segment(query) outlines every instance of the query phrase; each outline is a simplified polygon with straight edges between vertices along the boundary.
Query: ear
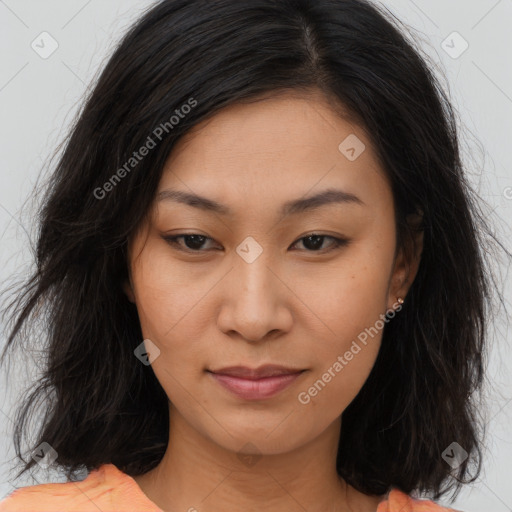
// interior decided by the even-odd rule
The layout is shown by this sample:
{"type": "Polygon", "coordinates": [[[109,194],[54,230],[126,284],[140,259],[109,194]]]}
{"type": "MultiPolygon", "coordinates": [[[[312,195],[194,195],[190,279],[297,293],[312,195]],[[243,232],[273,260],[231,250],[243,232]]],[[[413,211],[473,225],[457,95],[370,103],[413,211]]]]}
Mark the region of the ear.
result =
{"type": "Polygon", "coordinates": [[[123,281],[122,286],[123,290],[127,297],[130,302],[135,303],[135,296],[133,290],[133,285],[131,279],[132,278],[128,278],[123,281]]]}
{"type": "Polygon", "coordinates": [[[423,248],[424,232],[421,226],[423,218],[423,212],[415,214],[411,214],[406,217],[407,222],[410,227],[411,237],[406,240],[407,247],[402,247],[397,255],[389,286],[388,309],[393,309],[393,305],[396,304],[397,298],[400,297],[404,300],[416,276],[420,264],[423,248]]]}

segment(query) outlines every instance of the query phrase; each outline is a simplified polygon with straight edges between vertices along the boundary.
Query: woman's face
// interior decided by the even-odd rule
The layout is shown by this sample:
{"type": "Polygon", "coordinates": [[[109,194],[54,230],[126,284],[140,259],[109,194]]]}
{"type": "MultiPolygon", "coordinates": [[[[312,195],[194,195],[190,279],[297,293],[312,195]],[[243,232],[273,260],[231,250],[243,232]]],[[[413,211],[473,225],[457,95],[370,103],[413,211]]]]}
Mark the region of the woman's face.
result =
{"type": "Polygon", "coordinates": [[[399,307],[395,299],[405,296],[412,277],[405,285],[406,266],[400,254],[394,261],[395,241],[394,207],[391,190],[364,130],[336,115],[322,96],[301,97],[288,94],[253,103],[227,107],[178,143],[167,162],[159,186],[151,221],[141,227],[131,243],[130,255],[131,281],[124,290],[137,305],[145,344],[154,359],[151,366],[169,399],[173,418],[226,449],[238,451],[246,444],[261,453],[281,453],[304,445],[332,427],[366,381],[379,351],[386,310],[399,307]],[[301,373],[268,377],[257,382],[244,374],[223,376],[221,369],[240,366],[255,370],[265,365],[279,365],[301,373]],[[193,194],[205,199],[185,200],[185,196],[193,194]],[[346,240],[337,247],[335,239],[346,240]],[[173,243],[165,238],[178,237],[173,243]]]}

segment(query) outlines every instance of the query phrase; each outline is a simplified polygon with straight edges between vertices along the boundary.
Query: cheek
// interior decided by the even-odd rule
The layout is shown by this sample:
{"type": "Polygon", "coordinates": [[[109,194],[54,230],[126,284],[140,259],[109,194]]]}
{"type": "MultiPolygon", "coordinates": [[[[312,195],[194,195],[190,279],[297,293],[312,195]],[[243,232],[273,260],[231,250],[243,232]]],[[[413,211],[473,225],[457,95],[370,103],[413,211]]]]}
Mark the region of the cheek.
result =
{"type": "Polygon", "coordinates": [[[309,291],[305,302],[310,310],[314,312],[308,329],[315,331],[318,335],[313,346],[310,347],[313,360],[311,375],[300,390],[304,395],[298,397],[298,401],[305,406],[317,407],[323,405],[322,410],[333,418],[340,414],[358,393],[369,375],[379,352],[383,329],[386,324],[385,318],[388,281],[388,268],[391,264],[390,255],[386,252],[380,252],[373,246],[364,251],[360,251],[340,261],[321,276],[306,276],[301,278],[309,291]]]}
{"type": "MultiPolygon", "coordinates": [[[[176,335],[188,321],[191,315],[197,316],[201,308],[201,302],[204,298],[204,290],[210,288],[214,283],[214,276],[206,276],[201,282],[201,286],[193,285],[197,281],[191,278],[190,272],[178,261],[172,261],[165,252],[165,247],[153,247],[148,245],[137,262],[132,268],[132,277],[134,285],[138,312],[144,336],[149,338],[153,337],[158,344],[166,345],[175,339],[183,339],[176,335]]],[[[190,332],[185,338],[190,339],[190,332]]]]}
{"type": "Polygon", "coordinates": [[[331,358],[329,363],[313,376],[302,386],[297,395],[297,401],[306,413],[314,410],[317,421],[321,416],[325,422],[329,422],[340,416],[357,395],[367,379],[376,359],[380,345],[380,340],[376,339],[366,346],[358,342],[354,345],[350,345],[348,350],[331,358]],[[350,360],[346,357],[349,353],[350,360]]]}
{"type": "MultiPolygon", "coordinates": [[[[341,414],[362,388],[375,363],[381,344],[383,328],[385,324],[382,309],[382,301],[378,300],[370,293],[360,291],[356,297],[356,289],[347,302],[345,299],[345,306],[331,307],[337,301],[328,301],[328,305],[323,310],[322,323],[328,327],[321,330],[326,334],[316,337],[314,346],[309,347],[312,358],[311,374],[300,389],[297,399],[301,406],[314,408],[317,414],[331,421],[341,414]]],[[[340,297],[338,304],[344,300],[340,297]]]]}
{"type": "Polygon", "coordinates": [[[309,328],[326,334],[321,337],[326,340],[326,351],[331,347],[341,350],[366,329],[374,325],[386,309],[389,274],[391,259],[387,252],[377,253],[379,249],[373,246],[359,248],[318,269],[293,277],[294,290],[298,290],[307,309],[314,314],[311,318],[315,325],[309,324],[309,328]],[[300,290],[307,290],[307,293],[300,293],[300,290]]]}

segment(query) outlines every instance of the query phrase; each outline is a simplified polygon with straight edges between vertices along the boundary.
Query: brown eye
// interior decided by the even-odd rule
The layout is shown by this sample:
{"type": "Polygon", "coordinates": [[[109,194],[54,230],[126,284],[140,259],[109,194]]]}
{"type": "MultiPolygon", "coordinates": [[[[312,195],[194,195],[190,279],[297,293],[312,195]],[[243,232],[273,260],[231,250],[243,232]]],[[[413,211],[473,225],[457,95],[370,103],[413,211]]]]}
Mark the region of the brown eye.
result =
{"type": "MultiPolygon", "coordinates": [[[[185,252],[196,253],[206,252],[209,250],[216,250],[211,248],[204,249],[204,246],[207,241],[213,241],[213,239],[204,235],[189,233],[191,234],[185,234],[173,236],[163,236],[162,238],[169,244],[177,249],[185,252]]],[[[329,235],[315,234],[311,234],[307,236],[302,237],[293,244],[292,247],[302,241],[307,252],[328,252],[342,246],[347,246],[350,240],[334,237],[329,235]],[[330,244],[326,247],[324,245],[325,240],[330,240],[330,244]]]]}
{"type": "Polygon", "coordinates": [[[180,250],[191,252],[206,252],[201,249],[206,241],[213,240],[209,237],[203,235],[195,234],[182,234],[184,235],[170,236],[164,236],[163,238],[171,245],[175,247],[180,250]],[[179,243],[177,239],[183,239],[183,244],[179,243]]]}
{"type": "Polygon", "coordinates": [[[333,250],[339,247],[348,245],[349,240],[335,237],[328,235],[312,234],[305,237],[300,238],[294,245],[295,245],[301,241],[303,241],[303,245],[308,252],[319,252],[324,250],[328,251],[333,250]],[[331,239],[331,244],[327,248],[323,247],[325,239],[331,239]]]}

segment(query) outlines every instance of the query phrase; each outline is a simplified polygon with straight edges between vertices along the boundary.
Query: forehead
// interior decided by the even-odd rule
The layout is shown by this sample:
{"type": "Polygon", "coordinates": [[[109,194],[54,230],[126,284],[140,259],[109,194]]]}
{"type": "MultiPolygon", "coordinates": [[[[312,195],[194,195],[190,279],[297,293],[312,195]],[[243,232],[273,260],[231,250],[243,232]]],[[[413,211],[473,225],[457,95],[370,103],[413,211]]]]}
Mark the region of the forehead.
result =
{"type": "Polygon", "coordinates": [[[221,203],[246,208],[256,205],[270,207],[277,201],[281,204],[292,198],[304,197],[326,189],[335,187],[358,197],[366,204],[379,208],[379,202],[392,200],[386,177],[364,129],[339,113],[339,105],[334,106],[321,94],[300,94],[288,93],[268,97],[255,101],[230,105],[199,124],[176,144],[166,163],[158,190],[159,194],[169,187],[211,198],[221,203]]]}

